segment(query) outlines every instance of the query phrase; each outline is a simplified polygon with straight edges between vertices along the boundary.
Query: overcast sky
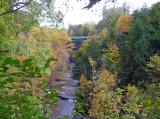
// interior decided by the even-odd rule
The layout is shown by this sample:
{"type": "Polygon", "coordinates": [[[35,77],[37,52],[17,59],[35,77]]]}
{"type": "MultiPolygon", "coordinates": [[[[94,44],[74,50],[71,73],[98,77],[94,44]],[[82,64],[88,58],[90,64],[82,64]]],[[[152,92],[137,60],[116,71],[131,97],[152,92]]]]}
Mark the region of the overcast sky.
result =
{"type": "MultiPolygon", "coordinates": [[[[66,28],[69,24],[82,24],[88,22],[93,22],[97,23],[102,17],[102,10],[104,5],[105,0],[103,0],[97,4],[90,10],[82,9],[83,7],[87,5],[88,1],[89,0],[82,0],[78,2],[78,0],[56,0],[55,7],[56,5],[56,10],[60,10],[64,15],[64,24],[66,28]]],[[[140,8],[146,3],[149,8],[152,4],[153,4],[159,1],[160,0],[117,0],[117,2],[115,4],[111,3],[107,3],[106,6],[108,8],[113,8],[114,6],[117,7],[122,6],[123,2],[125,2],[130,6],[130,10],[132,11],[136,9],[140,8]]]]}

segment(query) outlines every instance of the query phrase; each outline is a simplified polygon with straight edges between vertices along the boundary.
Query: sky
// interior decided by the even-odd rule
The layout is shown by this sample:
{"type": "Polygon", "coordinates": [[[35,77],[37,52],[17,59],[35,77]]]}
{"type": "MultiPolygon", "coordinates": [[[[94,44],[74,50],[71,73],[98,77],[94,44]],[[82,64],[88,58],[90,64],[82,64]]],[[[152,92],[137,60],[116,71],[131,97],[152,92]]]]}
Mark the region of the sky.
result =
{"type": "MultiPolygon", "coordinates": [[[[100,20],[102,19],[102,10],[105,4],[105,1],[107,0],[103,0],[94,6],[93,7],[93,8],[89,10],[87,9],[81,9],[87,5],[89,0],[56,0],[55,5],[56,12],[57,11],[61,11],[64,15],[64,25],[66,28],[70,25],[69,24],[75,25],[76,24],[81,24],[89,22],[93,22],[96,23],[100,20]]],[[[141,8],[146,2],[147,7],[149,7],[153,4],[159,1],[160,1],[160,0],[117,0],[117,2],[113,4],[114,3],[107,3],[106,6],[108,8],[119,7],[125,2],[130,6],[130,11],[132,12],[133,10],[141,8]]]]}

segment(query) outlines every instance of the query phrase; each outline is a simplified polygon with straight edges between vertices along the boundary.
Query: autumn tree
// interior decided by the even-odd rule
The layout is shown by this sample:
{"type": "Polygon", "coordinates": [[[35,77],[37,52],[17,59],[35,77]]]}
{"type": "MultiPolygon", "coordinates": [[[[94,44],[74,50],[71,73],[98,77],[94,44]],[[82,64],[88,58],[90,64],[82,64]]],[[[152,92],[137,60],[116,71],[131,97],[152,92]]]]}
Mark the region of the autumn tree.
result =
{"type": "Polygon", "coordinates": [[[125,15],[121,15],[118,19],[116,25],[116,31],[118,35],[123,34],[128,32],[131,24],[131,19],[132,19],[130,15],[124,14],[125,15]]]}
{"type": "Polygon", "coordinates": [[[159,105],[159,91],[160,83],[159,85],[160,74],[159,69],[160,64],[159,35],[159,13],[160,9],[159,2],[150,8],[142,7],[144,8],[134,11],[133,15],[128,15],[124,14],[119,17],[113,22],[113,20],[109,20],[110,25],[115,30],[110,31],[110,28],[104,23],[108,22],[100,22],[101,28],[100,32],[99,37],[91,37],[75,54],[75,60],[80,66],[80,68],[85,65],[85,73],[81,70],[80,70],[82,74],[92,74],[89,82],[86,75],[81,76],[81,81],[85,82],[79,86],[85,86],[85,88],[80,90],[80,97],[75,101],[80,105],[77,109],[79,114],[82,110],[82,115],[86,113],[92,118],[102,119],[103,118],[114,118],[118,119],[127,118],[148,118],[146,119],[155,118],[159,118],[159,112],[160,114],[159,105]],[[84,109],[84,105],[88,105],[89,111],[84,109]],[[81,93],[89,90],[88,95],[81,93]],[[81,99],[85,103],[79,103],[81,99]],[[111,31],[114,35],[109,34],[111,31]],[[88,65],[85,64],[87,60],[88,65]],[[98,74],[95,75],[94,71],[98,74]],[[86,86],[88,88],[86,91],[86,86]]]}
{"type": "MultiPolygon", "coordinates": [[[[0,65],[0,95],[1,99],[0,106],[0,118],[5,119],[14,119],[18,118],[29,119],[35,118],[33,119],[48,118],[50,111],[51,107],[57,103],[57,94],[55,91],[51,91],[48,87],[47,80],[50,70],[48,65],[53,61],[55,61],[52,50],[52,43],[47,41],[46,42],[47,38],[53,39],[54,37],[48,34],[41,28],[39,28],[39,22],[48,18],[49,22],[53,21],[53,26],[56,27],[59,22],[62,22],[62,15],[59,11],[57,14],[53,8],[53,1],[42,0],[38,1],[32,0],[1,0],[0,3],[0,65]]],[[[62,38],[55,38],[64,43],[62,38]]],[[[53,33],[52,29],[49,33],[53,33]]],[[[65,37],[65,33],[61,36],[65,37]]],[[[59,46],[61,44],[56,42],[59,46]]]]}
{"type": "Polygon", "coordinates": [[[149,10],[145,8],[144,8],[139,11],[138,10],[134,12],[132,22],[132,26],[127,36],[122,38],[124,40],[123,44],[121,48],[122,50],[122,66],[123,68],[121,72],[120,71],[121,80],[124,84],[131,83],[136,84],[140,81],[142,81],[146,80],[147,76],[144,67],[147,62],[150,55],[152,54],[153,50],[151,46],[152,33],[154,32],[153,28],[149,21],[150,16],[149,15],[149,10]]]}

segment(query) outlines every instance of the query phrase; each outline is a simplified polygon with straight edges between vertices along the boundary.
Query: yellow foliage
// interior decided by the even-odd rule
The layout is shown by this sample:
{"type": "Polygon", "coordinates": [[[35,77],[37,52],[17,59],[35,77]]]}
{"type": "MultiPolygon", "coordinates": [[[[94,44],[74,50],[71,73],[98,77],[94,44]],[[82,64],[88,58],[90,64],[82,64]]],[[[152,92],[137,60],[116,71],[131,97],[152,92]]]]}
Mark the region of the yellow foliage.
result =
{"type": "Polygon", "coordinates": [[[18,59],[22,59],[22,60],[27,58],[34,57],[35,64],[42,65],[40,66],[44,65],[44,62],[42,61],[46,61],[49,58],[53,57],[58,60],[51,63],[50,66],[50,70],[51,68],[56,76],[54,77],[58,77],[62,74],[64,67],[65,63],[64,61],[68,54],[68,52],[71,52],[71,48],[68,47],[69,44],[67,43],[71,41],[69,37],[67,32],[63,30],[53,29],[54,28],[38,27],[32,27],[28,33],[23,33],[19,34],[19,38],[20,38],[19,44],[21,51],[20,53],[16,52],[16,57],[14,53],[14,56],[18,59]],[[25,34],[29,35],[25,38],[23,38],[27,35],[25,34]],[[58,70],[61,69],[60,71],[58,70]]]}
{"type": "Polygon", "coordinates": [[[87,80],[84,76],[83,74],[80,78],[80,87],[82,90],[86,90],[90,84],[91,86],[92,84],[93,83],[89,80],[87,80]]]}
{"type": "Polygon", "coordinates": [[[115,84],[116,80],[116,76],[109,72],[110,71],[104,70],[100,73],[100,75],[97,81],[96,80],[96,85],[97,85],[95,90],[93,99],[91,103],[91,108],[89,112],[90,116],[92,117],[96,117],[98,119],[108,119],[107,109],[110,108],[114,110],[115,109],[116,109],[117,104],[115,103],[114,105],[114,101],[119,103],[121,100],[121,98],[117,97],[113,100],[112,99],[112,93],[113,87],[115,84]]]}
{"type": "Polygon", "coordinates": [[[118,69],[119,71],[121,67],[120,64],[120,52],[118,46],[115,44],[110,44],[109,43],[108,48],[104,49],[104,55],[103,53],[102,58],[103,62],[105,62],[110,71],[114,72],[114,73],[118,72],[118,69]]]}
{"type": "Polygon", "coordinates": [[[106,50],[106,57],[108,60],[114,64],[116,64],[120,62],[120,61],[119,57],[120,59],[119,49],[116,44],[111,44],[107,47],[109,48],[106,50]]]}
{"type": "Polygon", "coordinates": [[[131,24],[132,18],[130,15],[124,14],[125,15],[121,15],[118,19],[116,25],[117,36],[118,35],[120,35],[122,33],[128,32],[131,24]]]}
{"type": "Polygon", "coordinates": [[[100,33],[100,37],[104,39],[105,38],[108,36],[108,29],[104,28],[105,29],[102,29],[100,33]]]}
{"type": "Polygon", "coordinates": [[[41,32],[39,31],[41,30],[37,27],[32,27],[30,30],[30,32],[37,33],[41,32]]]}
{"type": "Polygon", "coordinates": [[[116,80],[116,76],[109,72],[110,71],[104,70],[103,70],[100,75],[99,78],[96,83],[97,87],[96,91],[97,89],[97,91],[102,90],[111,90],[112,89],[114,84],[115,84],[116,80]]]}
{"type": "Polygon", "coordinates": [[[92,81],[88,80],[87,80],[84,76],[83,74],[80,78],[80,90],[83,96],[87,98],[85,99],[91,100],[93,96],[93,85],[92,81]]]}

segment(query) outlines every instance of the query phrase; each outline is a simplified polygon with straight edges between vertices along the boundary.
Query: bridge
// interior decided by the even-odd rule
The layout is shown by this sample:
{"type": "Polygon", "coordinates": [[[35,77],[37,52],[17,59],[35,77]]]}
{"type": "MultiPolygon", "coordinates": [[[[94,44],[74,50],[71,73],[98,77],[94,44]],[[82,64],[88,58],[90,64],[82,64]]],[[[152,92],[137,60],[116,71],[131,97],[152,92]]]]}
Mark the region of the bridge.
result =
{"type": "Polygon", "coordinates": [[[71,38],[73,43],[75,43],[75,45],[76,49],[80,48],[83,41],[88,39],[90,37],[88,36],[72,36],[71,38]]]}

